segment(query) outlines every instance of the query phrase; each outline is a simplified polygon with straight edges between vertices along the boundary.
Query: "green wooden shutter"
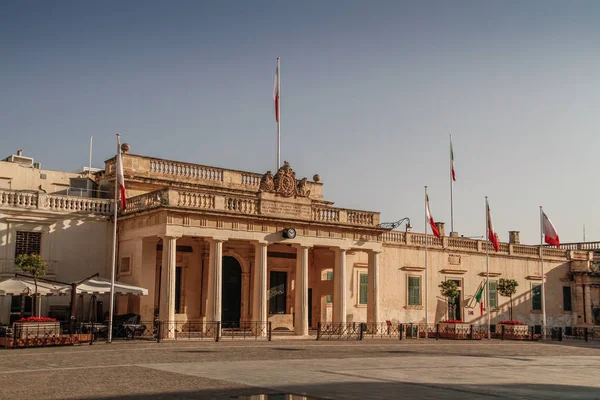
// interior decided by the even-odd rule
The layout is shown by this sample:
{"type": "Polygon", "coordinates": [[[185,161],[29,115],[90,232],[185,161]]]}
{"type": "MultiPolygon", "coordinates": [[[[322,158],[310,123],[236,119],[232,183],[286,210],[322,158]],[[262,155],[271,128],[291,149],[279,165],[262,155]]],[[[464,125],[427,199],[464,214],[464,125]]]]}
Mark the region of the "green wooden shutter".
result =
{"type": "Polygon", "coordinates": [[[498,307],[498,298],[497,285],[497,281],[489,281],[489,297],[490,295],[489,303],[489,307],[493,309],[498,307]]]}
{"type": "Polygon", "coordinates": [[[367,304],[368,292],[368,274],[360,274],[360,278],[359,299],[359,304],[367,304]]]}
{"type": "Polygon", "coordinates": [[[408,277],[408,305],[412,306],[416,306],[421,305],[420,286],[420,277],[408,277]]]}

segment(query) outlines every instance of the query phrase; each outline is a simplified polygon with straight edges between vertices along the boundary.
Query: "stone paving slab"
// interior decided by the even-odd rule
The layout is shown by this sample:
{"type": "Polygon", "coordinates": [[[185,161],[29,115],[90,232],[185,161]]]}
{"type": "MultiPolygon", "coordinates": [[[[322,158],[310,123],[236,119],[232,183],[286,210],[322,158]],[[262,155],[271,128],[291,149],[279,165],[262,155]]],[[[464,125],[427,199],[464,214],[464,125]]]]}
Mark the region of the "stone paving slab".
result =
{"type": "Polygon", "coordinates": [[[413,356],[386,358],[357,358],[314,360],[263,361],[239,361],[174,364],[154,364],[146,367],[163,371],[268,388],[275,391],[299,393],[306,395],[333,398],[357,398],[364,399],[391,398],[391,391],[395,392],[402,387],[402,393],[412,398],[435,398],[467,395],[471,396],[515,398],[568,398],[577,399],[600,397],[600,382],[589,371],[600,370],[600,357],[530,357],[526,359],[502,358],[494,359],[450,356],[433,359],[413,356]],[[569,384],[561,390],[553,385],[564,381],[569,384]],[[483,387],[494,388],[493,393],[483,387]]]}
{"type": "Polygon", "coordinates": [[[424,341],[401,341],[325,342],[292,340],[272,342],[210,342],[122,343],[16,350],[0,350],[0,399],[22,400],[34,397],[38,400],[63,398],[68,399],[230,399],[234,396],[281,392],[303,393],[317,397],[341,399],[452,398],[575,398],[579,399],[600,398],[595,371],[600,370],[600,345],[593,343],[485,342],[424,341]]]}

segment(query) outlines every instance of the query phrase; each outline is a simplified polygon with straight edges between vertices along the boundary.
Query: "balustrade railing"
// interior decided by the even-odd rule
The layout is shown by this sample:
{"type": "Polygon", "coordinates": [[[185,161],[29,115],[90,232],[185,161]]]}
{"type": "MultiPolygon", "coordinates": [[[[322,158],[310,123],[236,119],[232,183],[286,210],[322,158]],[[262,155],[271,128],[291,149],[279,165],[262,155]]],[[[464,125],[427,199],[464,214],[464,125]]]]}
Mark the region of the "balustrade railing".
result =
{"type": "Polygon", "coordinates": [[[313,213],[313,220],[320,222],[340,222],[340,210],[335,208],[327,207],[313,207],[312,211],[313,213]]]}
{"type": "Polygon", "coordinates": [[[243,185],[250,186],[254,186],[258,187],[260,184],[262,177],[260,174],[247,173],[243,172],[242,174],[241,172],[241,184],[243,185]]]}
{"type": "Polygon", "coordinates": [[[150,159],[150,173],[159,174],[170,176],[186,177],[206,180],[219,181],[223,181],[223,169],[187,163],[183,163],[171,161],[155,159],[150,159]]]}
{"type": "Polygon", "coordinates": [[[409,244],[414,245],[424,246],[427,240],[427,245],[433,247],[442,247],[443,243],[441,238],[437,238],[434,236],[422,234],[410,234],[409,244]]]}
{"type": "Polygon", "coordinates": [[[476,251],[478,248],[478,244],[476,240],[461,238],[452,237],[448,237],[448,247],[453,248],[461,249],[474,250],[476,251]]]}
{"type": "Polygon", "coordinates": [[[38,208],[38,195],[37,193],[2,190],[0,193],[0,206],[6,206],[24,208],[38,208]]]}
{"type": "Polygon", "coordinates": [[[531,256],[538,257],[539,255],[539,247],[535,246],[515,245],[513,245],[513,253],[516,255],[531,256]]]}
{"type": "Polygon", "coordinates": [[[45,210],[55,212],[97,214],[98,215],[107,216],[111,214],[112,206],[112,201],[107,199],[89,198],[86,197],[57,195],[53,194],[24,192],[4,190],[0,190],[0,207],[10,207],[45,210]]]}
{"type": "Polygon", "coordinates": [[[245,214],[258,214],[259,210],[258,199],[238,198],[240,197],[225,196],[225,210],[230,211],[239,212],[245,214]]]}
{"type": "Polygon", "coordinates": [[[375,224],[374,217],[375,213],[368,212],[348,210],[347,213],[347,219],[349,224],[358,225],[367,225],[371,226],[375,224]]]}
{"type": "Polygon", "coordinates": [[[172,190],[169,190],[169,205],[175,205],[178,207],[192,208],[199,209],[215,209],[215,195],[205,193],[186,191],[177,191],[177,203],[175,204],[171,201],[171,197],[172,190]]]}

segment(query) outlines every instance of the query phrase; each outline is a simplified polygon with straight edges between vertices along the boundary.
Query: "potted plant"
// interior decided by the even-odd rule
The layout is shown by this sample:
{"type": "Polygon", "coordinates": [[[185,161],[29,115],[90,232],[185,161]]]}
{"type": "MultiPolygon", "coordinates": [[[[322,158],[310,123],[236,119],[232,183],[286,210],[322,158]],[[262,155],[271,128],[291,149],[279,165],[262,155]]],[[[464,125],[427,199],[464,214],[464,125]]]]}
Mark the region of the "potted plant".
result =
{"type": "Polygon", "coordinates": [[[529,333],[529,327],[522,322],[515,320],[502,320],[497,324],[496,333],[504,334],[504,338],[521,339],[528,337],[529,333]]]}
{"type": "Polygon", "coordinates": [[[42,256],[38,254],[19,254],[15,260],[15,265],[20,268],[24,272],[30,274],[33,278],[35,287],[33,312],[35,316],[39,316],[41,309],[41,303],[38,297],[38,285],[37,287],[38,278],[47,274],[48,270],[48,264],[42,256]]]}
{"type": "Polygon", "coordinates": [[[59,337],[61,333],[60,330],[60,323],[53,318],[41,317],[26,317],[28,318],[23,318],[13,323],[14,333],[14,337],[18,339],[49,338],[59,337]]]}

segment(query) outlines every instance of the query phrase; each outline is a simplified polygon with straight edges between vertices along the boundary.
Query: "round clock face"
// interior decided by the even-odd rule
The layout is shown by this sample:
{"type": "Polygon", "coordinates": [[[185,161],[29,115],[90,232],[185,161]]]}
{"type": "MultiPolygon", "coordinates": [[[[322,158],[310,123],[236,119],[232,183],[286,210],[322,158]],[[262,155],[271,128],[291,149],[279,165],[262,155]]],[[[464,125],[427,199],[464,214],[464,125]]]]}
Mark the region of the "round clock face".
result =
{"type": "Polygon", "coordinates": [[[295,238],[296,236],[296,230],[293,228],[289,228],[287,232],[288,237],[291,239],[295,238]]]}

